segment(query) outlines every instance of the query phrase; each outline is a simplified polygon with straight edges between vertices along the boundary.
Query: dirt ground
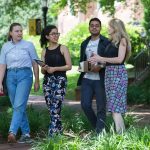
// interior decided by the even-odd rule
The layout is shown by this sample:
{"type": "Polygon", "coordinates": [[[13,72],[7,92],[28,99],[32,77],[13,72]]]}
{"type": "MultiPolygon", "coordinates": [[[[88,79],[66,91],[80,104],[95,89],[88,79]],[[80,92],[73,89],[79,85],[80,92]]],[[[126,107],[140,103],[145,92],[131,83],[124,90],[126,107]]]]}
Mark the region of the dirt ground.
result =
{"type": "Polygon", "coordinates": [[[150,106],[149,105],[145,105],[141,104],[142,105],[136,105],[128,106],[128,113],[133,115],[137,117],[139,120],[137,123],[137,125],[142,127],[147,126],[149,126],[150,128],[150,106]]]}

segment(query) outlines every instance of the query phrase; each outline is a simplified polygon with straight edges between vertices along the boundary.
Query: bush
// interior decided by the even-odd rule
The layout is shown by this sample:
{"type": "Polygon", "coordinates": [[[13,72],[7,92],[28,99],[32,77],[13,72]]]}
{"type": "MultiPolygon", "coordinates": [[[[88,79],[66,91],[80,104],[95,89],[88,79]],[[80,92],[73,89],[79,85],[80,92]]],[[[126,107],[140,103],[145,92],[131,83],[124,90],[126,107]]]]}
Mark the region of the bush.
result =
{"type": "Polygon", "coordinates": [[[127,100],[129,104],[150,104],[150,77],[148,78],[141,84],[137,86],[135,85],[136,86],[130,85],[128,88],[128,94],[127,92],[128,97],[127,100]]]}
{"type": "Polygon", "coordinates": [[[31,134],[34,136],[38,134],[41,134],[42,132],[46,132],[48,131],[49,121],[49,113],[47,109],[44,109],[39,111],[40,108],[35,109],[32,105],[30,105],[27,110],[28,114],[29,122],[30,126],[31,134]]]}
{"type": "Polygon", "coordinates": [[[0,96],[0,109],[2,109],[6,106],[11,106],[11,104],[8,96],[0,96]]]}
{"type": "Polygon", "coordinates": [[[0,119],[1,117],[0,122],[0,133],[2,136],[2,138],[6,139],[8,135],[9,125],[10,127],[10,122],[12,114],[12,109],[11,108],[7,108],[7,110],[2,112],[0,112],[0,119]]]}

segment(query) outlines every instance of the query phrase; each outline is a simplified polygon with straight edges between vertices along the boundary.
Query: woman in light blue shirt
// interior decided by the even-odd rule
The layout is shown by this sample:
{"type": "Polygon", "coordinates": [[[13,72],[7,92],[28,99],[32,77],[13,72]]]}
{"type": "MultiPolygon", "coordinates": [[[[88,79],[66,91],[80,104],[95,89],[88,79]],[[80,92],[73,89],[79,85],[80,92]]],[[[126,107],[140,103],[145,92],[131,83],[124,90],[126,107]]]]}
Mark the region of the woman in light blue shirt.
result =
{"type": "Polygon", "coordinates": [[[8,92],[9,97],[12,105],[13,110],[13,114],[9,130],[8,138],[8,142],[13,143],[17,142],[16,141],[16,135],[19,128],[21,128],[22,134],[22,135],[19,141],[17,141],[21,143],[30,142],[30,131],[27,114],[26,113],[26,108],[28,99],[32,85],[33,79],[32,66],[34,74],[35,78],[34,89],[36,92],[39,88],[39,69],[37,64],[34,60],[34,59],[38,59],[38,57],[36,53],[34,45],[30,42],[23,40],[22,26],[18,23],[12,23],[9,30],[8,41],[2,47],[0,57],[0,93],[4,92],[3,91],[3,87],[2,83],[6,69],[7,71],[7,76],[6,81],[8,92]]]}

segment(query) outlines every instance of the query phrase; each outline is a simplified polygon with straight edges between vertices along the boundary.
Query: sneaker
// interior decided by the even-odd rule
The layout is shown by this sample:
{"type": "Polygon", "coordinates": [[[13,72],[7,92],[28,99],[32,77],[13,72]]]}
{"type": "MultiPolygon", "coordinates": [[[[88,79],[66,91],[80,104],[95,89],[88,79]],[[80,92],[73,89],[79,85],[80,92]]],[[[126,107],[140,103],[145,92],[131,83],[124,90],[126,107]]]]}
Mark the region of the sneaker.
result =
{"type": "Polygon", "coordinates": [[[34,141],[29,137],[31,136],[23,135],[21,137],[17,142],[18,143],[24,144],[25,143],[30,144],[34,141]]]}
{"type": "Polygon", "coordinates": [[[8,143],[16,143],[16,139],[14,134],[13,133],[9,133],[8,138],[8,143]]]}

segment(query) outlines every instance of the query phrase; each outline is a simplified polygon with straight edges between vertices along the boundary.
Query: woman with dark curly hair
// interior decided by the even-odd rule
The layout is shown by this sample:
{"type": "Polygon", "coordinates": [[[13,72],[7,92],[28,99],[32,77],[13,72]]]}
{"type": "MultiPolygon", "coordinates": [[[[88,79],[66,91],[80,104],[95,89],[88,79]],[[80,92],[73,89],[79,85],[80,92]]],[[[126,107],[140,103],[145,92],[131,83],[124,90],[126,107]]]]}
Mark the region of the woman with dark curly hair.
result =
{"type": "Polygon", "coordinates": [[[62,102],[63,102],[66,91],[67,82],[66,71],[70,70],[72,67],[71,60],[68,48],[65,46],[58,43],[58,41],[60,34],[58,31],[57,27],[53,25],[49,25],[42,31],[41,36],[40,43],[41,41],[41,47],[45,49],[43,49],[41,59],[45,62],[45,66],[41,67],[41,71],[44,75],[43,84],[43,90],[46,102],[50,115],[49,135],[49,136],[53,136],[53,134],[57,134],[62,133],[61,114],[61,110],[62,102]]]}

